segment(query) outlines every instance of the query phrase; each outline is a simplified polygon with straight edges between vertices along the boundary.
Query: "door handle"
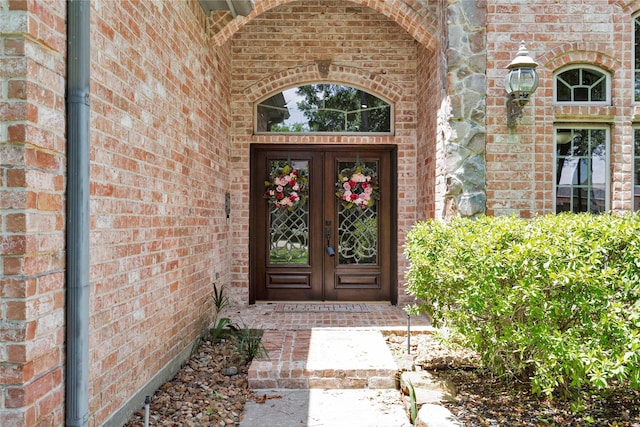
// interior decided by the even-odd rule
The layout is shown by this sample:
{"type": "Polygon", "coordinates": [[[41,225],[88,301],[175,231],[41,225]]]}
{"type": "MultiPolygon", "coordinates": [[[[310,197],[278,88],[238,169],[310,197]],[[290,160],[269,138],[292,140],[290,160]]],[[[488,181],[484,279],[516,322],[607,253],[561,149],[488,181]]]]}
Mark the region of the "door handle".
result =
{"type": "Polygon", "coordinates": [[[326,249],[327,253],[330,257],[334,257],[335,255],[335,251],[330,242],[331,238],[331,226],[330,228],[331,221],[326,219],[325,223],[328,227],[325,227],[325,233],[327,241],[327,245],[326,249]]]}
{"type": "Polygon", "coordinates": [[[328,245],[326,249],[327,252],[330,257],[334,257],[335,255],[335,251],[331,245],[328,245]]]}

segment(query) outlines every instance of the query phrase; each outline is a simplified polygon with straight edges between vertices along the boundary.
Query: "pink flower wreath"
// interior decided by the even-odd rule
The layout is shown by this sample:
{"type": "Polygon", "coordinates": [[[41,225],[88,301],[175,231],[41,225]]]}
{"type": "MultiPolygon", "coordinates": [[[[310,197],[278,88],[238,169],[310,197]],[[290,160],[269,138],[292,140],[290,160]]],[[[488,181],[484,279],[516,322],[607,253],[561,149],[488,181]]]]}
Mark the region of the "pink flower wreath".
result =
{"type": "Polygon", "coordinates": [[[374,170],[365,166],[362,162],[351,168],[343,169],[338,175],[338,181],[336,184],[336,195],[340,200],[345,209],[350,209],[354,207],[363,210],[373,206],[379,197],[378,189],[379,189],[377,178],[374,170]]]}
{"type": "Polygon", "coordinates": [[[269,201],[269,205],[287,209],[292,212],[296,207],[304,205],[306,201],[307,185],[308,179],[304,170],[295,169],[287,164],[281,167],[276,166],[272,169],[272,173],[269,180],[264,182],[267,188],[265,196],[269,201]]]}

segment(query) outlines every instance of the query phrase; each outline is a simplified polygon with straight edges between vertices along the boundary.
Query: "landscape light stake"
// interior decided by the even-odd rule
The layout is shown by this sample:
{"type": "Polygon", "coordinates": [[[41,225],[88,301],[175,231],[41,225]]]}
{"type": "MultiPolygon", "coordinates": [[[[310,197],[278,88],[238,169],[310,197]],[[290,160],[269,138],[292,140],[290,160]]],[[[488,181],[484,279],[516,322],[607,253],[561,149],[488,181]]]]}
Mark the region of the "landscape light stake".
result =
{"type": "Polygon", "coordinates": [[[150,396],[146,396],[145,401],[145,410],[144,423],[144,427],[148,427],[149,425],[149,405],[151,400],[150,396]]]}
{"type": "Polygon", "coordinates": [[[410,329],[411,325],[410,316],[411,315],[407,314],[407,354],[411,354],[410,345],[411,337],[410,339],[411,334],[411,330],[410,329]]]}

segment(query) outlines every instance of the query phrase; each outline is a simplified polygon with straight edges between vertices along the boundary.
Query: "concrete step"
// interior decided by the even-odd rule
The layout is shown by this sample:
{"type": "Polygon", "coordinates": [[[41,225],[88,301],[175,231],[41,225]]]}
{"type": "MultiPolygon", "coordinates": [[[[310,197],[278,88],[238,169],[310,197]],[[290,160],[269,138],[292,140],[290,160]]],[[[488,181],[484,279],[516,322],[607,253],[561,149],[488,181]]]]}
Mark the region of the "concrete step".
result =
{"type": "Polygon", "coordinates": [[[387,346],[380,330],[363,328],[313,328],[304,330],[288,330],[284,331],[268,330],[263,332],[262,342],[269,353],[269,358],[255,359],[250,366],[248,378],[249,387],[253,389],[268,389],[272,388],[289,389],[397,389],[397,366],[387,346]]]}

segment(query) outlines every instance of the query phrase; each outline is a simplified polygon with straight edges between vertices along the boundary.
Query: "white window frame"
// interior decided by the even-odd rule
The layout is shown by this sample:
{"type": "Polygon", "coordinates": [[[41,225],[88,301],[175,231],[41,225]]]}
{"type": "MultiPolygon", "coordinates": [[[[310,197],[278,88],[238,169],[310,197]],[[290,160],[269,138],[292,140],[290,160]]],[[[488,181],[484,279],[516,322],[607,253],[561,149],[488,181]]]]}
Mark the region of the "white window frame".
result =
{"type": "Polygon", "coordinates": [[[636,40],[636,35],[637,29],[640,30],[640,14],[636,14],[633,18],[633,37],[634,41],[633,56],[633,73],[632,77],[633,85],[633,96],[632,101],[635,103],[640,103],[640,68],[636,68],[636,62],[639,60],[638,55],[640,55],[640,40],[636,40]],[[638,99],[635,99],[637,95],[638,99]],[[638,75],[638,78],[635,76],[638,75]]]}
{"type": "Polygon", "coordinates": [[[322,81],[316,81],[304,82],[283,88],[269,94],[259,99],[253,106],[253,131],[254,135],[274,135],[272,136],[288,135],[301,136],[299,135],[336,136],[346,135],[351,136],[391,136],[395,135],[395,104],[389,99],[377,93],[365,88],[349,83],[350,84],[332,81],[322,81]],[[390,119],[390,132],[349,132],[345,131],[341,132],[280,132],[258,131],[258,107],[261,103],[279,93],[282,93],[289,89],[294,89],[300,86],[312,85],[315,84],[332,84],[350,87],[366,92],[384,101],[389,105],[390,119]]]}
{"type": "MultiPolygon", "coordinates": [[[[637,186],[640,194],[640,150],[636,151],[636,132],[640,133],[640,126],[633,126],[633,138],[632,161],[631,169],[632,177],[631,202],[631,211],[636,211],[635,206],[635,191],[637,186]],[[636,162],[638,162],[638,167],[636,167],[636,162]]],[[[640,212],[640,209],[636,210],[640,212]]],[[[640,140],[640,135],[638,137],[640,140]]]]}
{"type": "Polygon", "coordinates": [[[553,209],[554,213],[557,213],[557,203],[558,181],[557,177],[558,151],[558,143],[557,138],[559,129],[570,129],[574,130],[581,129],[593,129],[604,130],[606,142],[605,141],[606,152],[604,169],[605,175],[605,208],[603,212],[610,211],[611,187],[610,159],[611,157],[610,149],[611,143],[611,135],[610,126],[604,125],[590,125],[579,123],[563,123],[554,125],[554,144],[553,181],[553,209]]]}
{"type": "Polygon", "coordinates": [[[567,66],[566,66],[559,69],[554,72],[553,89],[553,94],[554,104],[559,105],[611,105],[611,76],[607,71],[595,66],[587,64],[572,64],[567,66]],[[557,94],[558,79],[561,74],[567,71],[577,69],[583,69],[595,71],[604,75],[606,80],[605,85],[605,101],[558,101],[558,92],[557,94]]]}

